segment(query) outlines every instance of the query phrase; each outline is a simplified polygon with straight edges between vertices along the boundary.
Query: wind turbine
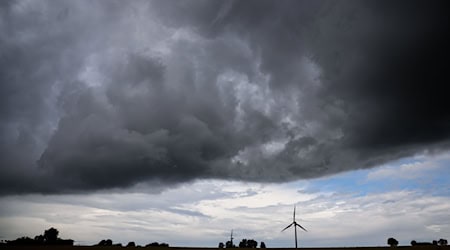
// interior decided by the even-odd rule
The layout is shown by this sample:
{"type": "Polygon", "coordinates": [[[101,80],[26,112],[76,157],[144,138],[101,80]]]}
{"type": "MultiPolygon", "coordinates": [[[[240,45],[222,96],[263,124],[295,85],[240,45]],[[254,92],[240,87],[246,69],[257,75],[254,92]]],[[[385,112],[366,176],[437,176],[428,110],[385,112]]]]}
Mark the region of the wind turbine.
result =
{"type": "Polygon", "coordinates": [[[233,230],[232,228],[230,237],[231,247],[233,247],[233,238],[234,240],[233,235],[233,230]]]}
{"type": "Polygon", "coordinates": [[[296,208],[294,204],[293,222],[290,224],[285,228],[280,232],[282,232],[289,228],[290,227],[294,225],[295,237],[295,248],[297,248],[297,226],[304,230],[306,233],[307,231],[307,230],[299,224],[296,222],[295,217],[295,212],[296,208]]]}

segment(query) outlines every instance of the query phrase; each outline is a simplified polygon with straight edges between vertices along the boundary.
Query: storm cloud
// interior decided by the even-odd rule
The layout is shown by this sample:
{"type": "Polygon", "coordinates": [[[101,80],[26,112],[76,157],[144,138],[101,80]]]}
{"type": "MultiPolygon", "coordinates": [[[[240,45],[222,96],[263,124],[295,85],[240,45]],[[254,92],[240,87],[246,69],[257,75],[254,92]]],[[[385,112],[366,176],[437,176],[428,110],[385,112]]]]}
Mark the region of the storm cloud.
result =
{"type": "Polygon", "coordinates": [[[317,177],[356,169],[373,167],[386,162],[410,155],[448,151],[450,135],[450,105],[448,95],[448,10],[446,1],[162,1],[2,1],[0,8],[0,137],[1,193],[62,193],[128,187],[141,183],[158,188],[194,180],[211,178],[269,182],[278,182],[317,177]]]}

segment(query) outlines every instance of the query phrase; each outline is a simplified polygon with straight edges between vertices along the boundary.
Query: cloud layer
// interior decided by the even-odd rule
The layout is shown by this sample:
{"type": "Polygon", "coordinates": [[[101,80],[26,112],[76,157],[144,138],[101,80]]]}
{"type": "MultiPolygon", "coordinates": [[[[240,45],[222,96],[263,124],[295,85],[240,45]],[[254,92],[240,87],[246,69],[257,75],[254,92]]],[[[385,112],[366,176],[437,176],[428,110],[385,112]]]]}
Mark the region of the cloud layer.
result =
{"type": "Polygon", "coordinates": [[[299,245],[310,247],[386,246],[386,239],[393,236],[403,245],[409,245],[411,240],[428,241],[446,237],[450,230],[447,212],[450,207],[450,200],[447,196],[429,195],[424,196],[420,191],[402,191],[396,190],[360,196],[338,192],[310,192],[305,183],[297,182],[286,185],[263,185],[251,183],[247,184],[240,182],[203,181],[190,185],[183,186],[155,195],[143,193],[80,195],[29,195],[18,197],[0,197],[3,205],[0,211],[0,221],[3,226],[0,231],[5,239],[13,239],[24,235],[33,236],[52,226],[57,228],[61,233],[61,237],[75,239],[77,244],[88,245],[98,243],[101,239],[110,238],[115,242],[125,244],[130,241],[143,245],[156,241],[167,242],[172,246],[213,247],[229,239],[230,230],[234,229],[236,243],[245,238],[253,238],[259,242],[264,241],[269,247],[293,247],[293,231],[279,232],[291,222],[293,203],[297,205],[297,218],[299,223],[306,228],[308,232],[299,233],[299,245]],[[371,218],[370,222],[361,225],[360,221],[367,221],[371,218]]]}
{"type": "Polygon", "coordinates": [[[202,178],[212,178],[275,182],[322,176],[349,170],[370,167],[413,154],[448,150],[450,114],[446,88],[448,77],[446,72],[448,16],[443,1],[382,3],[375,1],[338,3],[326,1],[150,1],[92,1],[58,1],[3,1],[0,10],[0,109],[1,190],[2,194],[40,192],[46,193],[73,192],[126,187],[145,182],[154,188],[202,178]]]}
{"type": "Polygon", "coordinates": [[[448,237],[450,230],[448,212],[450,208],[450,186],[448,182],[450,154],[442,154],[437,157],[418,157],[405,159],[377,168],[347,172],[329,177],[278,184],[252,183],[237,181],[203,180],[164,190],[160,193],[148,193],[148,187],[135,187],[122,192],[118,190],[85,194],[51,195],[32,194],[0,197],[0,239],[14,239],[25,235],[33,236],[50,227],[58,228],[62,238],[73,238],[77,244],[88,245],[97,243],[102,239],[109,238],[125,244],[131,240],[142,246],[154,241],[167,242],[172,246],[213,247],[229,239],[230,230],[234,229],[235,242],[247,237],[262,241],[271,247],[290,247],[294,245],[292,231],[279,232],[291,221],[293,205],[297,204],[297,221],[309,230],[299,234],[299,244],[305,247],[319,247],[386,246],[387,238],[394,237],[403,245],[409,245],[411,240],[428,241],[448,237]],[[362,226],[361,221],[367,221],[362,226]]]}

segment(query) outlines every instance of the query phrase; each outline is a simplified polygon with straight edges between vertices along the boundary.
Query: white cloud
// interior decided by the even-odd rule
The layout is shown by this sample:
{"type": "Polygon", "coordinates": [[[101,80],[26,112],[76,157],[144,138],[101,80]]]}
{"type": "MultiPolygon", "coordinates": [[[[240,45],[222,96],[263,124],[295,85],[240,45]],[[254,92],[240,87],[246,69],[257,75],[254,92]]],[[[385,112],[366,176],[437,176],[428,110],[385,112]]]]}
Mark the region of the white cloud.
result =
{"type": "Polygon", "coordinates": [[[301,232],[299,236],[301,246],[343,246],[384,245],[387,237],[395,237],[402,244],[408,244],[412,240],[429,240],[443,238],[450,233],[448,213],[450,209],[450,198],[430,195],[424,196],[419,192],[409,191],[394,191],[363,196],[353,196],[341,193],[305,192],[309,182],[296,182],[278,185],[274,184],[267,185],[251,183],[216,181],[199,181],[188,185],[183,185],[160,194],[138,193],[118,193],[85,195],[47,196],[34,195],[7,197],[1,198],[0,215],[0,235],[10,239],[25,235],[33,236],[52,226],[60,230],[62,238],[73,238],[80,244],[93,244],[103,239],[110,238],[117,242],[135,241],[140,244],[146,244],[154,241],[165,242],[178,246],[216,246],[218,242],[227,240],[231,229],[235,230],[237,242],[243,238],[253,238],[258,241],[265,241],[269,247],[292,247],[293,235],[289,230],[283,233],[279,231],[290,223],[292,214],[293,204],[297,204],[297,219],[309,232],[301,232]]]}

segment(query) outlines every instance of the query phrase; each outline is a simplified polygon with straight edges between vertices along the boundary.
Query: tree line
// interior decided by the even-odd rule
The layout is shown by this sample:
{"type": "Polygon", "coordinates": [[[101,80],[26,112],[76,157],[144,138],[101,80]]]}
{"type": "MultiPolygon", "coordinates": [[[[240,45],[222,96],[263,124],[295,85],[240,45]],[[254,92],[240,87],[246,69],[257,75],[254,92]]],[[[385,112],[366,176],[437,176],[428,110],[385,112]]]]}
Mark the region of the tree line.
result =
{"type": "MultiPolygon", "coordinates": [[[[15,246],[28,245],[36,246],[55,245],[73,246],[75,240],[69,239],[62,239],[58,237],[59,231],[55,228],[52,227],[46,230],[45,230],[43,234],[35,236],[36,237],[32,238],[26,236],[18,238],[14,240],[6,240],[6,242],[2,242],[1,245],[15,246]]],[[[431,242],[418,242],[414,240],[410,242],[412,246],[429,245],[435,245],[444,246],[448,245],[448,241],[442,238],[431,242]]],[[[240,248],[258,248],[258,242],[252,239],[242,239],[238,246],[240,248]]],[[[115,243],[110,239],[105,239],[94,245],[95,246],[122,246],[122,243],[115,243]]],[[[165,243],[152,242],[144,246],[147,247],[169,247],[169,244],[165,243]]],[[[226,243],[220,242],[218,246],[220,248],[237,248],[231,241],[227,241],[226,243]]],[[[399,243],[396,239],[391,237],[387,239],[387,244],[392,247],[396,247],[399,243]]],[[[125,247],[136,247],[135,242],[131,241],[125,247]]],[[[264,242],[260,242],[260,248],[267,248],[264,242]]]]}
{"type": "MultiPolygon", "coordinates": [[[[7,240],[4,242],[0,243],[0,245],[15,246],[46,246],[50,245],[55,246],[73,246],[75,240],[69,239],[62,239],[58,237],[59,231],[52,227],[44,231],[44,234],[38,235],[33,238],[26,236],[21,237],[14,240],[7,240]]],[[[122,243],[115,243],[110,239],[105,239],[94,245],[95,246],[122,246],[122,243]]],[[[165,243],[152,242],[144,246],[147,247],[169,247],[169,244],[165,243]]],[[[125,247],[136,247],[135,242],[131,241],[125,247]]]]}
{"type": "MultiPolygon", "coordinates": [[[[240,248],[257,248],[258,242],[252,239],[242,239],[238,246],[240,248]]],[[[236,244],[235,246],[231,241],[227,241],[225,245],[223,242],[220,242],[218,246],[220,248],[236,248],[236,244]]],[[[260,244],[260,248],[266,248],[266,246],[264,242],[261,242],[260,244]]]]}
{"type": "MultiPolygon", "coordinates": [[[[444,246],[448,245],[448,241],[446,239],[442,239],[442,238],[438,240],[434,240],[431,242],[418,242],[414,240],[411,241],[411,246],[429,245],[435,245],[444,246]]],[[[398,246],[399,242],[394,238],[390,237],[392,238],[388,238],[387,243],[389,245],[392,247],[394,247],[398,246]]]]}
{"type": "MultiPolygon", "coordinates": [[[[106,247],[113,246],[121,247],[124,246],[120,243],[112,243],[114,242],[110,239],[105,239],[107,240],[102,240],[97,244],[94,246],[104,246],[106,247]]],[[[169,247],[169,244],[165,243],[152,242],[144,246],[147,247],[169,247]]],[[[125,246],[128,247],[142,247],[140,246],[135,244],[135,242],[131,241],[125,246]]]]}
{"type": "Polygon", "coordinates": [[[70,239],[64,239],[58,238],[59,231],[52,227],[49,229],[44,231],[44,234],[38,235],[33,238],[28,237],[26,236],[18,238],[15,240],[7,240],[5,244],[10,246],[27,245],[39,246],[40,245],[65,245],[72,246],[74,242],[74,240],[70,239]]]}

